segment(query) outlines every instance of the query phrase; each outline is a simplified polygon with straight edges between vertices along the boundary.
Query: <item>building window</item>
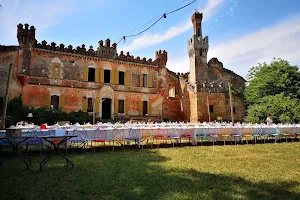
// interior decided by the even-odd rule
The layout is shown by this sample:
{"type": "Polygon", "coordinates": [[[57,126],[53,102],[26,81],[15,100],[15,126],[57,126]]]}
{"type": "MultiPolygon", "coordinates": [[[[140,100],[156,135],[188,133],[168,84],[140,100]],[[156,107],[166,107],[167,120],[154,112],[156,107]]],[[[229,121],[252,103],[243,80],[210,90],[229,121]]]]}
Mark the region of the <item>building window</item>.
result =
{"type": "Polygon", "coordinates": [[[214,111],[213,105],[209,105],[209,109],[212,114],[214,111]]]}
{"type": "Polygon", "coordinates": [[[147,74],[143,74],[143,87],[148,87],[148,83],[147,85],[148,81],[147,78],[147,74]]]}
{"type": "Polygon", "coordinates": [[[175,96],[175,87],[171,87],[173,88],[169,89],[169,96],[170,98],[174,98],[175,96]]]}
{"type": "Polygon", "coordinates": [[[104,83],[110,83],[110,77],[111,79],[110,74],[110,70],[105,69],[104,72],[104,83]]]}
{"type": "Polygon", "coordinates": [[[143,115],[144,117],[147,113],[148,115],[148,102],[147,101],[143,101],[143,115]]]}
{"type": "Polygon", "coordinates": [[[88,71],[88,81],[91,82],[95,82],[95,68],[89,68],[88,71]]]}
{"type": "Polygon", "coordinates": [[[124,113],[124,102],[125,104],[124,100],[119,100],[118,103],[118,113],[124,113]]]}
{"type": "Polygon", "coordinates": [[[125,76],[125,72],[119,71],[119,83],[120,85],[124,85],[125,83],[125,79],[124,81],[125,76]]]}
{"type": "Polygon", "coordinates": [[[50,105],[51,109],[57,110],[59,107],[59,96],[55,95],[52,95],[51,98],[51,102],[50,104],[51,106],[50,105]]]}
{"type": "Polygon", "coordinates": [[[233,107],[233,113],[236,113],[236,109],[237,108],[233,107]]]}
{"type": "Polygon", "coordinates": [[[88,98],[88,101],[87,112],[93,112],[93,99],[92,98],[88,98]]]}

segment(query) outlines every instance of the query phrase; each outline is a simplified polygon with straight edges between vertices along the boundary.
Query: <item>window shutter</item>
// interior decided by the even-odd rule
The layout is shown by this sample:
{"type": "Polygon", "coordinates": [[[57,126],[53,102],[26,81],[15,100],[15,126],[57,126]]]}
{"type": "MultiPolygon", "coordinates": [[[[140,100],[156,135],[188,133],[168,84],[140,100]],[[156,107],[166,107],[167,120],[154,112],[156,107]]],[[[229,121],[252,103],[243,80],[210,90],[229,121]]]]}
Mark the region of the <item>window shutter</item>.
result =
{"type": "Polygon", "coordinates": [[[95,113],[99,113],[100,107],[99,108],[100,103],[99,105],[99,99],[97,98],[93,99],[95,100],[95,113]]]}
{"type": "Polygon", "coordinates": [[[152,107],[150,99],[148,102],[148,114],[151,115],[152,113],[152,107]]]}
{"type": "Polygon", "coordinates": [[[143,102],[141,100],[139,103],[139,114],[142,115],[143,113],[143,102]]]}
{"type": "Polygon", "coordinates": [[[83,112],[87,112],[87,107],[88,99],[87,98],[83,98],[82,103],[82,110],[83,112]]]}
{"type": "Polygon", "coordinates": [[[143,87],[143,74],[141,72],[140,77],[140,87],[143,87]]]}
{"type": "Polygon", "coordinates": [[[130,73],[131,72],[127,71],[125,73],[125,85],[130,85],[130,73]]]}
{"type": "Polygon", "coordinates": [[[84,81],[88,81],[88,66],[84,66],[84,81]]]}
{"type": "Polygon", "coordinates": [[[111,71],[111,84],[115,84],[115,71],[113,68],[111,71]]]}
{"type": "Polygon", "coordinates": [[[49,92],[47,92],[45,98],[45,106],[49,111],[50,107],[50,96],[49,92]]]}
{"type": "Polygon", "coordinates": [[[100,70],[101,69],[97,68],[95,70],[95,82],[100,82],[100,70]]]}
{"type": "Polygon", "coordinates": [[[125,113],[127,116],[129,112],[128,107],[128,100],[124,100],[124,105],[125,103],[124,108],[125,113]]]}
{"type": "Polygon", "coordinates": [[[99,73],[100,79],[100,83],[103,83],[104,81],[104,69],[102,68],[101,67],[99,73]]]}
{"type": "Polygon", "coordinates": [[[152,86],[152,75],[154,75],[150,72],[148,75],[148,87],[151,88],[152,86]]]}
{"type": "Polygon", "coordinates": [[[59,106],[62,111],[64,108],[64,103],[65,99],[64,95],[61,95],[59,98],[59,106]]]}
{"type": "Polygon", "coordinates": [[[114,101],[114,113],[117,114],[118,114],[118,103],[119,103],[117,98],[115,98],[114,101]]]}
{"type": "Polygon", "coordinates": [[[115,78],[116,76],[115,80],[115,84],[119,84],[119,72],[120,71],[116,70],[116,73],[115,78]]]}

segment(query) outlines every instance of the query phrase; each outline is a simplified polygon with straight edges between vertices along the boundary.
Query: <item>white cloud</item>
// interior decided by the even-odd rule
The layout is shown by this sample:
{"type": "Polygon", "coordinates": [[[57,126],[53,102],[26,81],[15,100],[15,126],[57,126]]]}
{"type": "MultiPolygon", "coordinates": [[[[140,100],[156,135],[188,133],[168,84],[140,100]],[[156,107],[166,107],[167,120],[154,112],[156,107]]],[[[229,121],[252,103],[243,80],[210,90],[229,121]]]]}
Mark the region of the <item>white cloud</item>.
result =
{"type": "MultiPolygon", "coordinates": [[[[149,34],[145,34],[142,36],[135,39],[129,44],[120,49],[120,51],[125,51],[125,52],[143,48],[155,45],[168,40],[181,34],[185,32],[191,28],[192,24],[190,20],[185,23],[186,24],[182,24],[175,26],[171,27],[166,31],[163,33],[149,34]]],[[[209,17],[213,15],[213,10],[225,0],[208,0],[206,6],[199,12],[203,12],[204,15],[203,22],[209,19],[209,17]]]]}
{"type": "MultiPolygon", "coordinates": [[[[216,57],[223,63],[224,67],[231,70],[244,77],[246,77],[248,70],[259,62],[270,62],[274,57],[278,58],[287,59],[292,65],[300,64],[300,51],[299,47],[300,41],[300,15],[288,19],[278,24],[268,27],[262,29],[231,41],[222,43],[218,45],[211,47],[208,53],[208,58],[216,57]]],[[[167,66],[170,70],[177,72],[185,72],[189,70],[189,60],[187,54],[179,58],[170,59],[167,66]]]]}
{"type": "Polygon", "coordinates": [[[33,25],[38,28],[37,34],[41,34],[43,30],[51,27],[61,22],[62,17],[73,12],[73,5],[70,0],[62,1],[57,0],[47,1],[32,1],[12,0],[0,2],[3,8],[0,14],[1,23],[0,24],[0,44],[5,44],[9,45],[13,44],[17,44],[16,33],[17,28],[17,24],[22,23],[28,23],[30,26],[33,25]]]}
{"type": "Polygon", "coordinates": [[[186,54],[178,57],[173,58],[169,56],[167,64],[167,67],[168,69],[177,73],[177,72],[184,73],[190,71],[190,63],[187,52],[186,54]]]}
{"type": "Polygon", "coordinates": [[[300,37],[300,15],[294,17],[284,21],[278,24],[268,27],[234,40],[220,44],[214,47],[209,50],[209,58],[213,57],[217,57],[223,63],[225,67],[237,72],[239,75],[245,76],[250,68],[259,62],[267,62],[271,61],[274,57],[278,57],[289,60],[292,63],[300,63],[300,55],[299,51],[300,37]]]}

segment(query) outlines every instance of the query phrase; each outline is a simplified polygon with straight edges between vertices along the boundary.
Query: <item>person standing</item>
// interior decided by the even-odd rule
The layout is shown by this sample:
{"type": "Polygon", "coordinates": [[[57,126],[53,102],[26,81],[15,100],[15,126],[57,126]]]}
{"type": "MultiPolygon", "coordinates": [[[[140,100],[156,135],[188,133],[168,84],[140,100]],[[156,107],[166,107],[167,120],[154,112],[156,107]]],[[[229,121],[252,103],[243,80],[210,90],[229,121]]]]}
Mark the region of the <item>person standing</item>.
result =
{"type": "Polygon", "coordinates": [[[272,123],[272,118],[271,114],[268,114],[268,118],[267,116],[266,121],[267,125],[271,125],[272,123]]]}

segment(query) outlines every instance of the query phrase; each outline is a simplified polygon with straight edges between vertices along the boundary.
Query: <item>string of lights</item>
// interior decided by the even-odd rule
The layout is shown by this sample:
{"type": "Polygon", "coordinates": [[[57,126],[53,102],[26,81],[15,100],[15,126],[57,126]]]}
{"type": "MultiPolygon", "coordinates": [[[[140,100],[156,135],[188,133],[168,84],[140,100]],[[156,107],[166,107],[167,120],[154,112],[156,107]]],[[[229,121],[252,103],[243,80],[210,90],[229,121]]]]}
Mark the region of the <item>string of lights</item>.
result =
{"type": "Polygon", "coordinates": [[[147,28],[143,30],[138,33],[129,35],[125,35],[120,38],[122,39],[118,38],[121,39],[116,43],[119,44],[123,39],[124,41],[129,37],[133,37],[141,34],[147,31],[148,30],[161,20],[161,19],[166,18],[167,18],[167,15],[170,14],[174,13],[192,4],[196,2],[198,0],[195,0],[177,9],[170,11],[172,9],[175,7],[176,7],[181,4],[185,1],[187,0],[185,0],[183,1],[172,8],[168,10],[168,11],[161,15],[153,19],[140,27],[130,32],[131,33],[146,25],[147,24],[148,24],[153,21],[154,21],[154,19],[158,19],[156,21],[147,28]]]}
{"type": "MultiPolygon", "coordinates": [[[[161,15],[159,15],[157,16],[146,23],[129,32],[124,35],[127,35],[143,27],[157,19],[161,17],[161,15]]],[[[181,4],[186,1],[188,0],[184,0],[182,1],[171,8],[168,10],[164,12],[168,12],[181,4]]],[[[119,40],[123,38],[123,37],[124,36],[120,37],[114,40],[115,41],[119,40]]]]}

